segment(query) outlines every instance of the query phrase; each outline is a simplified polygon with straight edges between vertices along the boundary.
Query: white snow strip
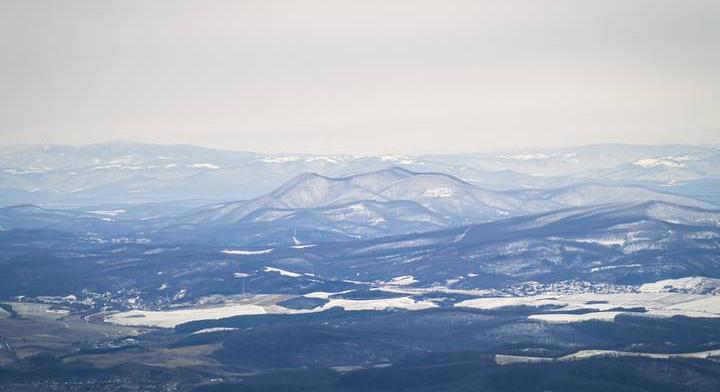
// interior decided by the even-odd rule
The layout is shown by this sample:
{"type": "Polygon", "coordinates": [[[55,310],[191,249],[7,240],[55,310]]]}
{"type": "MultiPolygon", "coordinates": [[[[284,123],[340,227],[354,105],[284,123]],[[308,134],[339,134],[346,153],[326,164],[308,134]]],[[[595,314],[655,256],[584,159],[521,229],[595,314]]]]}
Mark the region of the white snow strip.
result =
{"type": "MultiPolygon", "coordinates": [[[[420,310],[438,307],[435,303],[428,301],[416,301],[409,297],[400,297],[384,299],[356,300],[334,299],[320,307],[307,310],[298,310],[285,308],[276,304],[283,296],[268,294],[261,294],[246,300],[215,306],[209,306],[199,303],[191,307],[176,309],[152,311],[142,310],[134,310],[111,314],[105,317],[105,321],[121,325],[166,328],[173,328],[177,325],[197,320],[218,319],[236,316],[267,314],[293,314],[321,312],[335,307],[339,307],[349,311],[375,310],[379,311],[391,309],[420,310]]],[[[310,293],[310,298],[322,298],[336,293],[327,293],[317,292],[316,294],[310,293]]]]}
{"type": "Polygon", "coordinates": [[[575,242],[584,243],[589,243],[601,245],[606,247],[617,246],[624,246],[627,241],[623,238],[585,238],[583,239],[574,239],[575,242]]]}
{"type": "Polygon", "coordinates": [[[270,267],[266,266],[264,269],[265,272],[274,272],[278,273],[283,276],[294,277],[298,277],[302,276],[301,274],[284,270],[277,268],[270,267]]]}
{"type": "Polygon", "coordinates": [[[468,228],[461,234],[456,237],[453,241],[453,243],[458,243],[463,240],[471,229],[472,228],[468,228]]]}
{"type": "Polygon", "coordinates": [[[301,159],[301,157],[293,156],[287,156],[285,157],[270,157],[261,159],[262,162],[269,163],[282,163],[293,162],[297,161],[301,159]]]}
{"type": "Polygon", "coordinates": [[[225,306],[209,308],[192,308],[163,311],[132,310],[127,312],[118,313],[107,316],[106,320],[112,323],[123,325],[142,326],[166,328],[172,328],[180,324],[192,321],[211,319],[218,319],[235,316],[244,315],[249,315],[266,314],[266,310],[262,306],[251,304],[237,304],[225,306]]]}
{"type": "Polygon", "coordinates": [[[238,328],[220,327],[213,327],[215,328],[210,328],[202,329],[192,333],[192,335],[204,334],[209,333],[217,332],[232,331],[238,330],[238,328]]]}
{"type": "Polygon", "coordinates": [[[668,354],[660,353],[649,353],[607,350],[583,350],[565,356],[556,358],[507,355],[496,354],[495,359],[497,365],[507,365],[519,363],[565,362],[582,360],[599,357],[639,357],[657,359],[676,359],[680,358],[689,359],[706,359],[720,357],[720,350],[712,350],[699,352],[683,353],[672,353],[668,354]]]}
{"type": "Polygon", "coordinates": [[[532,154],[520,154],[508,156],[500,156],[501,159],[510,160],[515,160],[525,162],[530,161],[545,160],[553,158],[559,158],[565,161],[571,162],[575,162],[578,160],[574,159],[577,155],[576,153],[554,153],[550,154],[540,153],[536,153],[532,154]]]}
{"type": "Polygon", "coordinates": [[[582,314],[544,314],[532,315],[527,318],[530,320],[540,321],[551,324],[563,324],[590,321],[614,321],[616,316],[625,313],[623,312],[615,312],[612,311],[608,312],[594,312],[582,314]]]}
{"type": "Polygon", "coordinates": [[[380,157],[381,161],[386,162],[393,162],[397,164],[406,164],[406,165],[418,163],[415,160],[410,157],[405,156],[401,155],[384,155],[380,157]]]}
{"type": "Polygon", "coordinates": [[[398,309],[415,310],[420,310],[438,307],[435,303],[428,301],[416,301],[409,297],[398,297],[396,298],[361,300],[335,299],[331,300],[320,308],[322,310],[326,310],[335,307],[340,307],[348,311],[371,310],[385,310],[394,308],[398,309]]]}
{"type": "Polygon", "coordinates": [[[703,294],[716,293],[720,294],[720,279],[709,278],[705,277],[684,277],[686,278],[674,279],[668,279],[659,281],[652,283],[643,284],[640,288],[640,291],[646,293],[671,292],[681,292],[693,294],[703,294]]]}
{"type": "Polygon", "coordinates": [[[344,290],[346,291],[336,292],[313,292],[306,294],[302,295],[305,296],[303,297],[310,298],[329,299],[330,296],[337,295],[345,294],[353,291],[355,290],[344,290]]]}
{"type": "Polygon", "coordinates": [[[221,253],[235,255],[258,255],[267,254],[271,253],[274,249],[272,247],[271,249],[259,250],[233,250],[225,249],[227,250],[222,250],[221,253]]]}
{"type": "Polygon", "coordinates": [[[261,162],[268,163],[285,163],[301,161],[308,162],[322,162],[334,164],[347,159],[343,157],[319,156],[307,156],[303,157],[299,156],[278,156],[276,157],[268,157],[260,159],[261,162]]]}
{"type": "Polygon", "coordinates": [[[622,268],[638,268],[643,266],[640,264],[625,264],[623,265],[614,265],[598,267],[591,268],[590,272],[599,272],[608,270],[612,270],[622,268]]]}
{"type": "Polygon", "coordinates": [[[98,215],[113,216],[113,217],[126,212],[126,210],[120,209],[118,210],[104,210],[88,211],[88,213],[90,213],[98,215]]]}
{"type": "Polygon", "coordinates": [[[404,275],[406,276],[400,276],[392,278],[391,280],[385,283],[386,284],[396,286],[404,286],[411,285],[418,282],[414,277],[409,275],[404,275]]]}
{"type": "Polygon", "coordinates": [[[651,168],[661,166],[672,168],[683,168],[687,166],[682,162],[690,159],[683,159],[686,157],[664,157],[662,158],[647,158],[638,160],[634,162],[633,161],[633,165],[645,168],[651,168]]]}
{"type": "Polygon", "coordinates": [[[198,163],[196,164],[192,164],[191,167],[196,168],[200,168],[204,169],[215,170],[220,169],[220,167],[216,165],[208,163],[198,163]]]}
{"type": "MultiPolygon", "coordinates": [[[[670,317],[677,316],[715,318],[720,318],[720,296],[677,293],[634,293],[604,294],[584,293],[580,294],[556,295],[547,294],[525,297],[501,297],[479,298],[459,302],[453,306],[490,310],[516,306],[525,306],[539,308],[545,306],[555,307],[554,312],[561,313],[573,310],[585,310],[602,312],[617,308],[646,308],[646,313],[620,311],[615,313],[621,314],[654,317],[670,317]]],[[[604,315],[573,315],[565,314],[558,316],[548,317],[539,314],[534,319],[546,321],[581,321],[582,317],[600,317],[608,321],[616,316],[604,315]]]]}

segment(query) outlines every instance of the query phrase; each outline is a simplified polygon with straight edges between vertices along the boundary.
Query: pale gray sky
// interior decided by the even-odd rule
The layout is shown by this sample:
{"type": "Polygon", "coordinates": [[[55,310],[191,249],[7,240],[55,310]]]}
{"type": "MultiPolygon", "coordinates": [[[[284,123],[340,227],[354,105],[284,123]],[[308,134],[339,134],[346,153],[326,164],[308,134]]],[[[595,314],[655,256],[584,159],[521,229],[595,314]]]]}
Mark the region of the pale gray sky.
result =
{"type": "Polygon", "coordinates": [[[164,143],[189,143],[223,148],[262,151],[379,153],[386,152],[463,152],[609,142],[652,143],[719,143],[720,131],[720,1],[714,0],[486,0],[369,0],[115,1],[1,0],[0,5],[0,144],[47,143],[84,144],[118,139],[164,143]]]}

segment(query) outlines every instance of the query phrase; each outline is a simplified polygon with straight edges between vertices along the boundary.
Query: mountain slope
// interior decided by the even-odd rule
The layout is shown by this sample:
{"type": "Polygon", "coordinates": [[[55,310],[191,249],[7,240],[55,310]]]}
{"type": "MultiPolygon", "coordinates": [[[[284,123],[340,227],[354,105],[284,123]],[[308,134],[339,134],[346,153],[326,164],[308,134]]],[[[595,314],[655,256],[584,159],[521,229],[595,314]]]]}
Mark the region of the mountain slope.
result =
{"type": "Polygon", "coordinates": [[[378,202],[407,201],[415,203],[448,219],[463,222],[482,220],[490,220],[511,213],[498,208],[510,208],[513,214],[519,211],[503,200],[515,198],[514,196],[497,192],[485,191],[451,176],[438,173],[417,173],[397,168],[392,168],[348,177],[331,178],[312,173],[299,175],[271,193],[252,200],[212,205],[181,218],[177,223],[207,224],[213,223],[226,225],[239,222],[254,211],[261,209],[305,209],[331,206],[369,200],[378,202]],[[484,201],[490,202],[496,205],[487,205],[484,201]]]}
{"type": "Polygon", "coordinates": [[[712,204],[689,197],[655,191],[647,188],[636,186],[614,186],[594,184],[581,184],[543,192],[540,197],[546,200],[568,207],[583,206],[610,203],[638,203],[648,201],[657,201],[694,207],[703,208],[714,208],[712,204]]]}
{"type": "MultiPolygon", "coordinates": [[[[452,176],[440,173],[414,172],[400,168],[391,168],[347,177],[332,178],[312,173],[307,173],[297,176],[269,194],[251,200],[216,204],[199,208],[191,213],[173,220],[167,225],[229,225],[241,222],[253,212],[259,210],[298,210],[345,205],[363,201],[388,202],[404,201],[414,203],[443,218],[448,226],[491,221],[513,216],[545,212],[563,208],[607,204],[639,203],[649,201],[661,201],[680,205],[703,208],[713,208],[712,204],[688,197],[659,192],[644,187],[616,186],[584,184],[549,190],[526,190],[498,192],[483,189],[452,176]]],[[[407,221],[416,220],[408,216],[407,221]]]]}
{"type": "Polygon", "coordinates": [[[369,281],[384,280],[391,276],[411,275],[423,285],[446,285],[453,288],[476,287],[495,287],[506,283],[533,280],[548,282],[571,279],[628,284],[642,283],[690,275],[720,277],[720,211],[681,206],[659,202],[650,202],[632,205],[620,205],[573,208],[540,215],[522,217],[443,231],[382,239],[346,246],[329,257],[324,266],[329,274],[342,274],[352,271],[353,279],[369,281]]]}

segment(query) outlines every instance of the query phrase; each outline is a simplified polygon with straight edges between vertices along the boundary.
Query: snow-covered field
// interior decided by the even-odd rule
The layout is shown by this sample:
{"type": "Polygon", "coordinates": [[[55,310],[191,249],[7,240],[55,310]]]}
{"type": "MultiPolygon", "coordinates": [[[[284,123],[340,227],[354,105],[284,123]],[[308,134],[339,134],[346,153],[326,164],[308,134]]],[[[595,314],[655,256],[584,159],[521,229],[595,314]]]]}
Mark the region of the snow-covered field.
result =
{"type": "Polygon", "coordinates": [[[309,298],[329,299],[329,297],[335,295],[339,295],[351,292],[354,290],[344,290],[346,291],[336,292],[324,292],[320,291],[316,292],[313,292],[303,295],[304,297],[309,298]]]}
{"type": "Polygon", "coordinates": [[[273,313],[295,313],[296,311],[275,305],[278,302],[288,298],[288,296],[280,295],[261,294],[248,298],[230,300],[224,303],[214,304],[205,304],[201,302],[191,306],[154,311],[142,310],[134,310],[111,314],[105,317],[105,321],[116,324],[131,326],[143,326],[165,328],[172,328],[180,324],[198,320],[215,319],[244,315],[253,315],[273,313]]]}
{"type": "Polygon", "coordinates": [[[564,362],[571,361],[576,361],[598,357],[639,357],[657,359],[676,359],[680,358],[689,359],[706,359],[716,357],[720,357],[720,350],[715,350],[687,353],[675,353],[671,354],[632,352],[608,350],[583,350],[572,354],[557,358],[503,355],[499,354],[495,355],[495,362],[499,365],[506,365],[518,363],[564,362]]]}
{"type": "Polygon", "coordinates": [[[241,315],[254,315],[267,313],[264,307],[250,304],[240,304],[209,308],[192,308],[164,311],[154,311],[134,310],[110,315],[106,317],[106,321],[117,324],[131,326],[144,326],[166,328],[172,328],[180,324],[198,320],[211,319],[217,319],[241,315]]]}
{"type": "Polygon", "coordinates": [[[393,308],[412,310],[420,310],[438,307],[435,303],[428,301],[416,301],[409,297],[397,297],[397,298],[362,300],[334,299],[322,306],[319,310],[326,310],[335,307],[340,307],[346,310],[352,311],[365,310],[385,310],[393,308]]]}
{"type": "MultiPolygon", "coordinates": [[[[420,288],[411,286],[415,281],[413,276],[399,276],[370,289],[398,294],[393,298],[371,299],[345,299],[331,297],[351,291],[331,292],[318,291],[305,294],[301,297],[323,299],[329,302],[312,309],[288,309],[276,303],[296,296],[269,294],[260,294],[249,298],[241,297],[214,296],[209,300],[198,300],[195,304],[162,310],[135,310],[107,315],[106,321],[121,325],[146,326],[168,328],[191,321],[223,318],[242,315],[273,314],[292,314],[324,311],[336,307],[342,308],[348,311],[402,309],[414,311],[439,307],[436,303],[426,300],[417,300],[412,297],[432,293],[461,294],[479,297],[455,303],[455,307],[489,310],[513,307],[525,307],[538,310],[527,319],[548,323],[569,323],[589,321],[614,321],[617,316],[628,315],[651,317],[669,317],[678,316],[708,318],[720,318],[720,297],[717,293],[717,279],[694,277],[660,281],[642,286],[638,292],[545,292],[541,294],[525,296],[501,296],[500,292],[492,290],[457,290],[444,287],[420,288]]],[[[277,273],[289,277],[300,277],[300,274],[267,266],[264,271],[277,273]]]]}
{"type": "Polygon", "coordinates": [[[543,314],[530,315],[529,319],[555,323],[561,323],[580,322],[590,320],[598,320],[611,321],[621,314],[629,314],[656,317],[669,317],[678,316],[715,318],[720,317],[720,296],[661,292],[659,293],[633,293],[603,294],[585,293],[581,294],[559,295],[546,294],[526,297],[495,297],[471,299],[457,303],[455,307],[463,307],[490,310],[518,306],[523,306],[541,309],[543,314]],[[565,313],[580,310],[587,310],[588,314],[579,314],[565,313]],[[646,311],[636,311],[639,307],[646,311]]]}
{"type": "MultiPolygon", "coordinates": [[[[374,310],[380,311],[391,309],[420,310],[437,307],[434,303],[427,301],[416,301],[409,297],[401,297],[382,299],[357,300],[333,299],[319,308],[299,310],[286,308],[276,304],[290,297],[284,295],[260,294],[248,299],[234,300],[219,304],[209,305],[200,303],[195,305],[176,309],[160,310],[156,311],[136,310],[111,314],[105,317],[105,321],[116,324],[130,326],[140,326],[164,328],[172,328],[178,325],[192,321],[223,318],[246,315],[273,314],[291,314],[321,312],[332,308],[339,307],[349,311],[374,310]]],[[[307,295],[305,297],[326,298],[335,293],[316,292],[307,295]]]]}

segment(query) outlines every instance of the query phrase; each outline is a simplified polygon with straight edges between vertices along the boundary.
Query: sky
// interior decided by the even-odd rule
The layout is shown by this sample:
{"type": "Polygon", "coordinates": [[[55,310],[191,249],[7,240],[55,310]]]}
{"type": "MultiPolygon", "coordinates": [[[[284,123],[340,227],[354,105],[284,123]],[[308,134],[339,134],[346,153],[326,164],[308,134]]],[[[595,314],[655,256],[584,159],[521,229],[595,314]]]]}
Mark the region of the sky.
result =
{"type": "Polygon", "coordinates": [[[0,145],[47,143],[82,144],[121,140],[169,144],[184,143],[220,148],[263,152],[352,153],[444,153],[551,147],[610,142],[649,144],[669,143],[720,144],[720,1],[714,0],[407,0],[346,0],[138,1],[66,1],[4,0],[0,2],[0,145]]]}

